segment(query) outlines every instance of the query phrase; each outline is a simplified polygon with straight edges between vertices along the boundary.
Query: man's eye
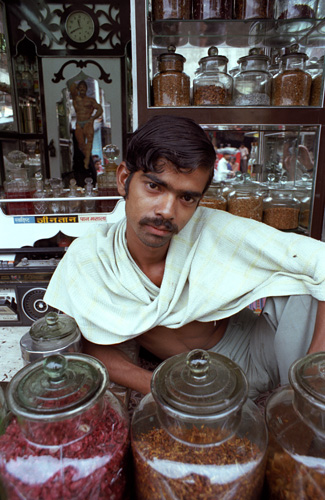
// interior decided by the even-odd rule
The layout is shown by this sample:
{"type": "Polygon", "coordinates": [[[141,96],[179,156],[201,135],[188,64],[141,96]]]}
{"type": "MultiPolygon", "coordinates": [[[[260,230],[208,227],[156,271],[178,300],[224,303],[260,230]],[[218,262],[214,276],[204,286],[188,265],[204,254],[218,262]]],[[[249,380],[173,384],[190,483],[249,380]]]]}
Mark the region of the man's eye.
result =
{"type": "Polygon", "coordinates": [[[183,199],[186,203],[193,203],[195,201],[193,197],[190,195],[185,195],[184,194],[183,199]]]}
{"type": "Polygon", "coordinates": [[[156,190],[158,187],[158,185],[157,184],[153,182],[149,182],[148,184],[147,182],[147,186],[152,190],[156,190]]]}

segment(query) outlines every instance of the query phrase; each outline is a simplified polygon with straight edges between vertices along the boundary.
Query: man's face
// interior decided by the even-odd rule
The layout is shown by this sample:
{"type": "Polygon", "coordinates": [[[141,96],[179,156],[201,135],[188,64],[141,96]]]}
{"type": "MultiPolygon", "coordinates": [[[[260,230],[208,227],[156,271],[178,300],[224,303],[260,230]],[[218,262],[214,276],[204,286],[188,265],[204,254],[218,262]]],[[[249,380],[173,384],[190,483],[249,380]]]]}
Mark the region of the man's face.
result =
{"type": "Polygon", "coordinates": [[[79,94],[81,97],[85,96],[87,91],[87,87],[83,84],[81,84],[78,86],[79,94]]]}
{"type": "MultiPolygon", "coordinates": [[[[197,207],[209,177],[209,171],[198,169],[190,173],[178,173],[167,160],[161,159],[158,163],[164,167],[161,173],[137,171],[131,178],[128,194],[126,198],[127,234],[128,247],[141,249],[142,246],[154,248],[168,247],[170,241],[173,235],[178,233],[190,219],[197,207]]],[[[125,197],[125,182],[129,174],[123,162],[119,167],[117,176],[119,193],[125,197]]]]}

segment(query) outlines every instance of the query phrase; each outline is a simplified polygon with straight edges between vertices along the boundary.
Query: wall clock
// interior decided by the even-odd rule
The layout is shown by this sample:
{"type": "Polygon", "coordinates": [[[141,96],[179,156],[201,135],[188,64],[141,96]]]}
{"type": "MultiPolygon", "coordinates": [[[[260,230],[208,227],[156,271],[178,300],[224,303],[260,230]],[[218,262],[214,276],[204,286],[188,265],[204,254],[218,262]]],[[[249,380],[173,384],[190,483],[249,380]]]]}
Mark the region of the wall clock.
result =
{"type": "Polygon", "coordinates": [[[72,6],[65,11],[61,19],[61,27],[63,35],[69,44],[75,47],[85,47],[96,41],[99,31],[99,25],[98,20],[94,12],[86,6],[80,6],[76,7],[72,6]]]}

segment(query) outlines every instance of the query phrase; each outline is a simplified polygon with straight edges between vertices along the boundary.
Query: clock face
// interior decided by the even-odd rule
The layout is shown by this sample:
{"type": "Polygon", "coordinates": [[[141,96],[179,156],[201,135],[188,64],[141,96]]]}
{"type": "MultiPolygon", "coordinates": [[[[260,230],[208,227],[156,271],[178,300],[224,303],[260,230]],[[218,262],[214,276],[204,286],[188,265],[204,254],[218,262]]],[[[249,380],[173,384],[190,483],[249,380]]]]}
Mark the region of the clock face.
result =
{"type": "Polygon", "coordinates": [[[68,36],[73,42],[78,43],[84,43],[91,39],[95,31],[95,25],[91,15],[86,12],[82,11],[74,11],[67,17],[65,25],[66,32],[68,36]]]}

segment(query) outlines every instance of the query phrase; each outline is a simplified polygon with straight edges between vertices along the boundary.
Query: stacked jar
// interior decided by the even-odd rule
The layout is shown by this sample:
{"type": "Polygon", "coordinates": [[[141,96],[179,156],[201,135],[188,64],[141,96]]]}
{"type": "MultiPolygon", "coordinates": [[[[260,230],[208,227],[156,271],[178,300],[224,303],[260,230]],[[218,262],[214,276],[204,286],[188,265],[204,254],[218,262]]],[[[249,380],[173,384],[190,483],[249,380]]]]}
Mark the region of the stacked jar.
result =
{"type": "Polygon", "coordinates": [[[270,195],[263,199],[263,222],[268,225],[280,230],[289,231],[293,231],[297,229],[299,225],[300,201],[293,196],[293,193],[287,190],[279,190],[270,191],[270,195]]]}
{"type": "Polygon", "coordinates": [[[212,19],[232,19],[232,0],[193,0],[193,19],[197,20],[212,19]]]}
{"type": "Polygon", "coordinates": [[[275,106],[309,106],[312,78],[305,68],[308,57],[305,53],[298,52],[298,45],[295,44],[285,50],[285,54],[281,57],[280,72],[273,77],[272,88],[272,104],[275,106]]]}
{"type": "Polygon", "coordinates": [[[324,382],[325,364],[325,352],[318,352],[306,356],[293,363],[289,370],[289,384],[281,388],[270,396],[266,408],[266,418],[269,431],[269,441],[268,458],[266,472],[266,485],[265,498],[275,500],[319,499],[324,498],[325,484],[325,449],[324,445],[325,431],[325,386],[324,382]]]}
{"type": "Polygon", "coordinates": [[[179,19],[190,19],[191,13],[191,0],[152,0],[152,12],[154,20],[179,19]]]}
{"type": "Polygon", "coordinates": [[[141,500],[184,499],[200,499],[204,500],[222,498],[230,500],[252,500],[260,497],[264,479],[267,437],[264,419],[255,404],[247,398],[248,386],[246,378],[239,366],[229,359],[216,353],[199,350],[174,356],[160,364],[153,374],[151,385],[151,393],[144,398],[133,414],[131,442],[135,468],[135,479],[136,499],[141,500]]]}
{"type": "Polygon", "coordinates": [[[227,201],[228,211],[234,215],[235,215],[256,220],[261,222],[263,214],[263,194],[258,183],[252,182],[247,174],[242,182],[232,184],[233,190],[229,192],[227,201]]]}
{"type": "Polygon", "coordinates": [[[222,195],[223,190],[222,186],[212,185],[211,185],[206,192],[200,202],[200,206],[204,206],[210,208],[226,211],[227,207],[227,202],[226,198],[222,195]]]}
{"type": "Polygon", "coordinates": [[[234,0],[234,18],[243,20],[250,19],[264,19],[273,17],[273,8],[274,0],[234,0]]]}
{"type": "Polygon", "coordinates": [[[295,20],[300,19],[302,23],[295,22],[292,29],[297,31],[302,30],[311,25],[309,23],[306,24],[306,20],[315,18],[318,0],[299,0],[299,2],[296,0],[275,0],[274,9],[274,15],[275,19],[292,21],[295,20]]]}
{"type": "Polygon", "coordinates": [[[210,47],[208,51],[208,56],[199,60],[199,69],[193,81],[193,104],[198,106],[215,105],[230,105],[232,101],[233,78],[227,73],[227,68],[228,58],[224,56],[218,55],[218,49],[215,47],[210,47]]]}
{"type": "Polygon", "coordinates": [[[238,61],[240,67],[240,71],[234,78],[233,103],[235,105],[246,106],[266,106],[271,104],[271,87],[272,75],[268,72],[267,68],[269,57],[263,54],[262,50],[258,48],[251,48],[248,56],[241,57],[238,61]]]}
{"type": "Polygon", "coordinates": [[[153,86],[153,96],[154,106],[186,106],[190,105],[190,78],[183,71],[184,63],[186,60],[181,54],[177,54],[175,46],[172,45],[168,47],[168,52],[158,56],[158,72],[153,78],[152,84],[153,86]]]}

